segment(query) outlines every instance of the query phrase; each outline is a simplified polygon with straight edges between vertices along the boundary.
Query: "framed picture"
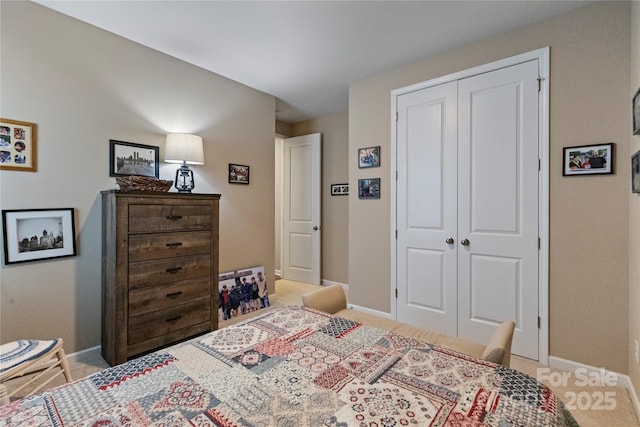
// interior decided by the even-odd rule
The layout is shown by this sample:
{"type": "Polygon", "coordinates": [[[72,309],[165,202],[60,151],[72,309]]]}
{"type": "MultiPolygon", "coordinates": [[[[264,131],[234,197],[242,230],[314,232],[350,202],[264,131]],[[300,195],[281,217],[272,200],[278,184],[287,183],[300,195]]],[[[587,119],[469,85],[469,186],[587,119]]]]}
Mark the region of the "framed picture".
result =
{"type": "Polygon", "coordinates": [[[76,252],[74,218],[74,208],[69,208],[57,209],[7,210],[2,210],[4,246],[4,258],[5,264],[9,264],[46,259],[75,256],[76,252]]]}
{"type": "Polygon", "coordinates": [[[380,146],[376,146],[374,147],[360,148],[358,151],[358,164],[359,168],[363,168],[380,167],[380,146]]]}
{"type": "Polygon", "coordinates": [[[229,175],[228,182],[235,184],[249,184],[249,177],[250,179],[249,171],[249,166],[243,165],[233,164],[229,164],[229,175]]]}
{"type": "Polygon", "coordinates": [[[366,179],[358,179],[358,195],[359,199],[380,199],[380,178],[370,178],[366,179]]]}
{"type": "Polygon", "coordinates": [[[114,140],[110,140],[110,165],[109,176],[113,177],[124,176],[142,176],[159,178],[159,147],[114,140]]]}
{"type": "Polygon", "coordinates": [[[37,125],[33,123],[0,118],[0,169],[9,170],[33,172],[37,171],[37,125]]]}
{"type": "Polygon", "coordinates": [[[635,94],[632,101],[633,121],[633,135],[640,135],[640,87],[635,94]]]}
{"type": "Polygon", "coordinates": [[[573,176],[599,174],[612,174],[614,170],[613,164],[614,158],[613,159],[614,144],[611,143],[597,145],[583,146],[565,147],[563,155],[563,176],[573,176]]]}
{"type": "Polygon", "coordinates": [[[631,178],[632,176],[632,193],[640,193],[640,151],[637,151],[632,157],[631,178]]]}
{"type": "Polygon", "coordinates": [[[343,195],[348,195],[349,193],[349,185],[347,184],[332,184],[331,187],[331,194],[332,196],[343,195]]]}
{"type": "Polygon", "coordinates": [[[260,266],[251,268],[220,273],[218,278],[219,306],[218,311],[219,321],[226,321],[270,306],[265,270],[264,266],[260,266]]]}

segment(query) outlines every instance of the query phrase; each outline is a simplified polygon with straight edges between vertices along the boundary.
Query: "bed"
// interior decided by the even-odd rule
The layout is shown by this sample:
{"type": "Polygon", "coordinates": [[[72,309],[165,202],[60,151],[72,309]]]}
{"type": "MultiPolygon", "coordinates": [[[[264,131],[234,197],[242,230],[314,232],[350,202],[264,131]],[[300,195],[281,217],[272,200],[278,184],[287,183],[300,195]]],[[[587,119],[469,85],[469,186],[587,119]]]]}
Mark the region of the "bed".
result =
{"type": "Polygon", "coordinates": [[[383,426],[577,426],[575,420],[549,388],[523,373],[411,338],[304,307],[292,306],[274,310],[243,322],[140,357],[46,392],[0,407],[0,424],[42,426],[324,426],[336,427],[374,425],[383,426]]]}

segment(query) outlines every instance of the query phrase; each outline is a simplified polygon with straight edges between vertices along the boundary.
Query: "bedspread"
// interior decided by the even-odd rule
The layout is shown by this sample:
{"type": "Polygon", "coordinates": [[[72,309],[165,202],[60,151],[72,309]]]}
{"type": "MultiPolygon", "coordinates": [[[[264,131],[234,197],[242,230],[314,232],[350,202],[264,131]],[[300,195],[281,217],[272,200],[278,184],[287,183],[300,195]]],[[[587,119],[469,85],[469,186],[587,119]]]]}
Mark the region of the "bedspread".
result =
{"type": "Polygon", "coordinates": [[[523,373],[410,338],[303,307],[293,306],[272,311],[237,325],[230,326],[135,359],[58,388],[0,407],[0,424],[38,426],[352,426],[576,426],[576,422],[550,389],[523,373]]]}

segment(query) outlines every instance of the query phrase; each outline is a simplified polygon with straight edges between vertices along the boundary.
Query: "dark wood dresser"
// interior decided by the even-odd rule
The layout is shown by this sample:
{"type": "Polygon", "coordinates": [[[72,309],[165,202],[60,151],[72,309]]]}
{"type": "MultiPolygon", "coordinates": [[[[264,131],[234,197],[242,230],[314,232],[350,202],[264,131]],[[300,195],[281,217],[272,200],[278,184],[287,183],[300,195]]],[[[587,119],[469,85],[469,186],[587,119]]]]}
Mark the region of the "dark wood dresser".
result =
{"type": "Polygon", "coordinates": [[[217,329],[218,321],[218,276],[219,194],[189,194],[139,191],[127,192],[109,190],[102,193],[102,355],[109,365],[119,364],[134,356],[174,343],[189,337],[217,329]]]}

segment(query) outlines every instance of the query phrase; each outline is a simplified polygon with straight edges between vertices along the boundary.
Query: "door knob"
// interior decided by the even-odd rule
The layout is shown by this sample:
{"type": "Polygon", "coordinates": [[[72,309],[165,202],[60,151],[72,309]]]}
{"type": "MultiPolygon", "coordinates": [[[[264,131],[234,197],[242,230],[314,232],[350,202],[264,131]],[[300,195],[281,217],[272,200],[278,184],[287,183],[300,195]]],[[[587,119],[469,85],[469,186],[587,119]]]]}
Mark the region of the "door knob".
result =
{"type": "Polygon", "coordinates": [[[313,229],[315,231],[317,231],[319,229],[318,226],[314,226],[313,229]]]}
{"type": "Polygon", "coordinates": [[[450,237],[446,239],[446,243],[448,244],[452,244],[454,243],[454,239],[450,237]]]}
{"type": "Polygon", "coordinates": [[[463,239],[460,243],[464,246],[469,246],[470,242],[468,239],[463,239]]]}

